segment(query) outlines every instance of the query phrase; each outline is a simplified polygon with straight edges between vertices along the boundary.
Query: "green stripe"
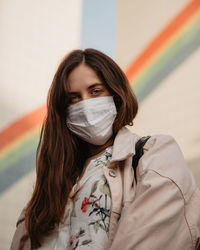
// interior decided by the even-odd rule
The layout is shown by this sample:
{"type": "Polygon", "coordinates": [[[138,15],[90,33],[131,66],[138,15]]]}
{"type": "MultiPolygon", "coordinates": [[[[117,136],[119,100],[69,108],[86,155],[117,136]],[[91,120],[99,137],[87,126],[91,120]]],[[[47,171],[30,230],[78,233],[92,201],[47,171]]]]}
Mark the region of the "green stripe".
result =
{"type": "Polygon", "coordinates": [[[8,168],[13,167],[11,166],[17,163],[15,162],[18,162],[27,155],[31,153],[32,152],[36,151],[37,146],[39,141],[39,134],[34,133],[33,135],[19,146],[17,147],[12,151],[8,154],[4,156],[0,159],[0,174],[2,173],[8,168]]]}
{"type": "Polygon", "coordinates": [[[160,56],[157,60],[134,84],[133,89],[137,96],[137,92],[141,91],[149,81],[152,78],[162,70],[175,55],[177,53],[189,44],[194,38],[196,34],[200,32],[200,18],[197,19],[197,20],[192,27],[191,27],[181,36],[165,51],[165,53],[160,56]]]}

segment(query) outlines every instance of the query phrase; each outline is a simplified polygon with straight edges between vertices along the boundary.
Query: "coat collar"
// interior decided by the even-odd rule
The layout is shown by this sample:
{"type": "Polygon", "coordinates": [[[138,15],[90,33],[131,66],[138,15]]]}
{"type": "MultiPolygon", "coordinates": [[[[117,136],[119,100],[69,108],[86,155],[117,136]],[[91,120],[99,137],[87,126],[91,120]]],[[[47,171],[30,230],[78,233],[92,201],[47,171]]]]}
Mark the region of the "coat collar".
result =
{"type": "Polygon", "coordinates": [[[110,163],[116,161],[120,161],[124,160],[129,157],[132,157],[135,153],[135,145],[139,138],[139,136],[131,132],[128,128],[124,127],[121,129],[120,129],[115,138],[113,146],[112,158],[110,163]]]}

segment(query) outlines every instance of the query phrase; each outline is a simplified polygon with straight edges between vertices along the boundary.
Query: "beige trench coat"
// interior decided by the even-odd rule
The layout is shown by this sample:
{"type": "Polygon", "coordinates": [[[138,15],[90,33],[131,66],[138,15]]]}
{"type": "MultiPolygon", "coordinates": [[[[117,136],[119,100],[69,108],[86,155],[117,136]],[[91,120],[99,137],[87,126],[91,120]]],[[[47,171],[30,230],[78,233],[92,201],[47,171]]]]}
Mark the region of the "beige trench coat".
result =
{"type": "MultiPolygon", "coordinates": [[[[118,133],[114,141],[112,158],[109,166],[104,167],[104,172],[110,187],[112,202],[112,208],[110,220],[109,239],[109,250],[127,250],[131,249],[136,250],[195,250],[200,236],[200,192],[195,183],[194,179],[185,162],[182,154],[176,142],[172,137],[164,135],[156,135],[151,137],[144,146],[144,154],[140,160],[137,170],[137,186],[134,178],[134,174],[132,168],[132,158],[135,153],[135,144],[139,138],[124,127],[118,133]]],[[[30,243],[28,239],[22,239],[25,232],[23,217],[23,212],[12,242],[11,250],[20,249],[30,249],[30,243]]],[[[41,249],[53,249],[57,235],[55,231],[51,236],[45,239],[41,249]]],[[[76,184],[71,193],[72,197],[76,192],[76,184]]]]}

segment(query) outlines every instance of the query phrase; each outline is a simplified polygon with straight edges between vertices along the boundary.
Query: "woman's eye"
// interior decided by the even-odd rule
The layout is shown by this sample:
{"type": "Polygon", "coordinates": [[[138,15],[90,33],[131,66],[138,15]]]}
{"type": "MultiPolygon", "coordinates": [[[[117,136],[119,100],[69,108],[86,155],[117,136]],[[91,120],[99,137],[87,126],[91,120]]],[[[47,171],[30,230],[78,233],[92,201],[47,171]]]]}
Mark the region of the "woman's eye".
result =
{"type": "Polygon", "coordinates": [[[78,101],[78,96],[71,96],[70,98],[70,102],[73,103],[77,101],[78,101]]]}
{"type": "Polygon", "coordinates": [[[102,90],[100,89],[94,89],[92,92],[93,95],[96,95],[102,92],[102,90]]]}

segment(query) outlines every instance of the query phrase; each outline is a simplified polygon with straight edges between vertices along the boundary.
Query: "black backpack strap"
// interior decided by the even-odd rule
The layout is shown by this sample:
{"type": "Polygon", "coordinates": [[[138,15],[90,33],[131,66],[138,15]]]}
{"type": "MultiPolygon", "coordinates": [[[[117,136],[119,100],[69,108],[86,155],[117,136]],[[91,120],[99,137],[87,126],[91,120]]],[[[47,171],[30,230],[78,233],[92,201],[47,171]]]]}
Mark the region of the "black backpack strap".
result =
{"type": "Polygon", "coordinates": [[[134,172],[134,176],[137,184],[136,170],[138,165],[139,160],[143,154],[144,153],[143,148],[145,144],[150,137],[151,136],[145,136],[141,138],[140,138],[135,145],[135,155],[133,157],[132,161],[132,165],[134,172]]]}

